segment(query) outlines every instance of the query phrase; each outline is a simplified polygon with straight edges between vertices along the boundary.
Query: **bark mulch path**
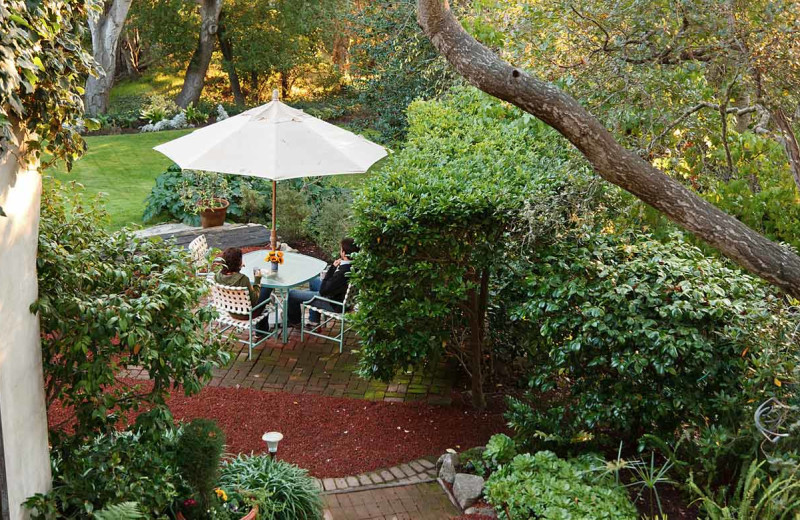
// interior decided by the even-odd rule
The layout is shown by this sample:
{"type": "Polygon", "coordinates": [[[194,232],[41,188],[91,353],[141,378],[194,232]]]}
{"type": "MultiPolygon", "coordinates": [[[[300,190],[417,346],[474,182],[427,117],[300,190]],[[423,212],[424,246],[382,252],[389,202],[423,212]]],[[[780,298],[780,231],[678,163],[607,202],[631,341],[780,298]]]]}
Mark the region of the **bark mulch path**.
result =
{"type": "MultiPolygon", "coordinates": [[[[176,419],[186,421],[196,418],[215,419],[226,433],[228,453],[265,452],[266,447],[261,438],[264,432],[276,430],[285,434],[278,453],[279,457],[307,469],[318,478],[351,476],[401,464],[427,456],[441,454],[448,448],[459,450],[484,444],[492,434],[507,431],[501,410],[476,412],[466,404],[458,402],[446,407],[417,402],[404,403],[367,401],[348,398],[261,391],[248,388],[207,387],[191,398],[177,391],[169,398],[168,404],[176,419]]],[[[54,404],[48,413],[51,424],[62,422],[70,413],[54,404]]],[[[122,380],[121,384],[141,384],[146,390],[152,383],[133,380],[122,380]]]]}

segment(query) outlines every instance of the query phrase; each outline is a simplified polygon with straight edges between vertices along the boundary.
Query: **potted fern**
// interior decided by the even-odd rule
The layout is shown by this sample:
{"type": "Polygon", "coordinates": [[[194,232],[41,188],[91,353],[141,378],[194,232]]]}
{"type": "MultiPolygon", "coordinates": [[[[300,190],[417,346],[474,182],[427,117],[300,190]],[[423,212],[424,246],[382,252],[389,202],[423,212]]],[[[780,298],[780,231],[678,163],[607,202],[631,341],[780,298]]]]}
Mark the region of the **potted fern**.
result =
{"type": "Polygon", "coordinates": [[[224,224],[227,212],[231,190],[225,176],[217,173],[196,171],[184,171],[184,179],[180,192],[181,200],[186,211],[200,216],[201,226],[205,228],[220,226],[224,224]]]}

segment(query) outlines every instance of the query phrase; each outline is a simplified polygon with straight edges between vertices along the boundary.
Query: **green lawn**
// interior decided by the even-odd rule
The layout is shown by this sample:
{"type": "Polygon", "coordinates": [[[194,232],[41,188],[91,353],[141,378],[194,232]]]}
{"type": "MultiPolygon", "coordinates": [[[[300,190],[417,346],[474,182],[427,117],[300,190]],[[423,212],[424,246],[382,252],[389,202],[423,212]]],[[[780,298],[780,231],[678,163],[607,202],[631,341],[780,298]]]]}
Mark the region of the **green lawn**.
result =
{"type": "Polygon", "coordinates": [[[88,151],[74,166],[72,172],[58,171],[52,170],[46,173],[62,181],[76,180],[85,186],[89,193],[105,193],[106,206],[111,216],[111,228],[115,230],[127,225],[140,224],[145,200],[154,184],[154,179],[172,163],[169,158],[151,149],[155,146],[190,132],[192,130],[175,130],[152,133],[128,134],[90,137],[86,138],[88,151]]]}

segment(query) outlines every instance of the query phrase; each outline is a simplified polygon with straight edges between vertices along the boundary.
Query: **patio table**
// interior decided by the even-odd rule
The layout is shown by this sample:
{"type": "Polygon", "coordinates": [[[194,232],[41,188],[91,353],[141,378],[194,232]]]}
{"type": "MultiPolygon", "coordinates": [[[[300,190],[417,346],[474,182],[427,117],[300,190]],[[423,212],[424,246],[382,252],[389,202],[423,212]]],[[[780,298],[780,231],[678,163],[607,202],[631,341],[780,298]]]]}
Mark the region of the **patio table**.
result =
{"type": "Polygon", "coordinates": [[[243,255],[243,266],[241,272],[247,275],[251,282],[254,283],[253,267],[263,270],[260,282],[262,287],[272,288],[279,293],[279,299],[282,305],[282,340],[284,344],[288,342],[288,293],[290,289],[306,283],[318,275],[327,266],[326,262],[313,257],[297,253],[284,252],[284,263],[280,265],[276,275],[269,275],[270,267],[265,259],[268,249],[263,249],[250,252],[243,255]]]}

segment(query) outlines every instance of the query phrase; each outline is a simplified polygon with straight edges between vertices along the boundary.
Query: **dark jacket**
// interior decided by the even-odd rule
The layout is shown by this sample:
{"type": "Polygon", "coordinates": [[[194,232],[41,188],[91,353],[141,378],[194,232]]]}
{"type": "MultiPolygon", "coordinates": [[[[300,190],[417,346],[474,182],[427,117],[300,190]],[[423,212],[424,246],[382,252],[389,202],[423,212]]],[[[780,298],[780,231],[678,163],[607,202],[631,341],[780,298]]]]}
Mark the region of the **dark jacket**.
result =
{"type": "Polygon", "coordinates": [[[340,302],[343,301],[349,284],[349,275],[352,265],[348,263],[334,268],[329,268],[320,285],[320,296],[340,302]]]}

